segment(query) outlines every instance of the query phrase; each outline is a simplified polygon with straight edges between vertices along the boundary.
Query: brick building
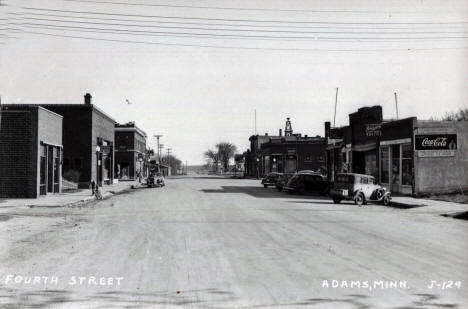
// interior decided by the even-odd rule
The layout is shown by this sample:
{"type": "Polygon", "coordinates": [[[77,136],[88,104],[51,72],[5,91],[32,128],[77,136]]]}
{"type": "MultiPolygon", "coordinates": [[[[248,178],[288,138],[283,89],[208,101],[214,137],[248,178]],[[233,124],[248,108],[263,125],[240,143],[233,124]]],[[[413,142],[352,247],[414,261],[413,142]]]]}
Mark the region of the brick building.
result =
{"type": "Polygon", "coordinates": [[[91,103],[91,95],[86,93],[84,104],[39,104],[43,107],[63,116],[63,174],[66,179],[73,178],[81,188],[88,188],[92,180],[98,180],[99,185],[114,183],[114,132],[115,120],[91,103]]]}
{"type": "Polygon", "coordinates": [[[51,111],[39,106],[9,104],[2,107],[2,111],[0,127],[0,197],[27,198],[33,198],[50,193],[57,193],[61,191],[62,161],[62,125],[63,117],[51,111]]]}
{"type": "Polygon", "coordinates": [[[130,122],[125,124],[115,124],[115,168],[116,174],[120,180],[137,179],[137,174],[140,173],[144,176],[146,175],[147,165],[146,144],[146,140],[147,136],[145,132],[136,126],[134,122],[130,122]]]}
{"type": "Polygon", "coordinates": [[[326,169],[326,139],[320,136],[312,137],[297,135],[287,136],[276,138],[271,138],[270,141],[261,145],[263,168],[263,176],[269,172],[292,173],[302,170],[308,170],[319,171],[325,173],[326,169]]]}
{"type": "Polygon", "coordinates": [[[285,123],[284,136],[281,128],[277,136],[263,135],[254,135],[249,138],[250,144],[250,149],[243,153],[244,158],[245,170],[246,176],[261,177],[270,172],[295,172],[299,170],[310,169],[317,171],[319,170],[324,171],[326,167],[326,162],[325,158],[326,152],[326,139],[319,136],[315,137],[302,136],[300,133],[293,133],[292,125],[290,118],[287,118],[285,123]]]}

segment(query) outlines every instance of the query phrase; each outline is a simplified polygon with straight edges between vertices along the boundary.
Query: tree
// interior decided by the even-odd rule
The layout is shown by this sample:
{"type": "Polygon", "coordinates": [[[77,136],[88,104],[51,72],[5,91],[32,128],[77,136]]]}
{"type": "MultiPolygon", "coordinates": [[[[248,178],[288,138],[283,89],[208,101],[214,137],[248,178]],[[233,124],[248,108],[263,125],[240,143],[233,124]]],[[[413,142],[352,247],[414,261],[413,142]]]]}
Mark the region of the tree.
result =
{"type": "Polygon", "coordinates": [[[182,161],[177,158],[176,156],[172,155],[165,155],[162,159],[162,163],[167,165],[171,167],[171,170],[173,174],[176,174],[179,169],[181,169],[182,161]]]}
{"type": "MultiPolygon", "coordinates": [[[[447,113],[439,120],[446,121],[468,121],[468,108],[461,108],[458,112],[453,112],[447,113]]],[[[437,120],[439,119],[436,116],[435,118],[431,118],[437,120]]]]}
{"type": "Polygon", "coordinates": [[[228,142],[221,142],[217,144],[216,145],[219,160],[222,164],[225,171],[228,171],[230,159],[233,158],[237,148],[236,146],[228,142]]]}
{"type": "Polygon", "coordinates": [[[218,164],[219,160],[218,154],[216,151],[209,149],[203,153],[208,162],[207,163],[208,167],[214,165],[215,167],[215,171],[217,171],[218,164]]]}

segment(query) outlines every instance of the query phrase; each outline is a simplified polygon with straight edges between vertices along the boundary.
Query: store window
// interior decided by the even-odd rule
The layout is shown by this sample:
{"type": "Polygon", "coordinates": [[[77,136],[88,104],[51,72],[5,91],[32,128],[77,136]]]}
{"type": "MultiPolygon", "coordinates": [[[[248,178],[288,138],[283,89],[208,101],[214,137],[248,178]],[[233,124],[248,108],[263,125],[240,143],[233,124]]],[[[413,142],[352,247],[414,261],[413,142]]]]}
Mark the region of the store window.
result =
{"type": "Polygon", "coordinates": [[[379,150],[381,151],[380,156],[380,172],[381,170],[380,177],[380,182],[383,183],[389,183],[389,148],[387,147],[383,147],[379,150]]]}
{"type": "Polygon", "coordinates": [[[400,174],[400,145],[393,145],[391,146],[392,152],[392,185],[395,186],[395,189],[400,185],[399,172],[400,174]]]}
{"type": "Polygon", "coordinates": [[[411,144],[405,144],[403,145],[402,146],[402,162],[401,166],[402,170],[402,185],[412,185],[413,175],[413,167],[412,151],[411,144]]]}

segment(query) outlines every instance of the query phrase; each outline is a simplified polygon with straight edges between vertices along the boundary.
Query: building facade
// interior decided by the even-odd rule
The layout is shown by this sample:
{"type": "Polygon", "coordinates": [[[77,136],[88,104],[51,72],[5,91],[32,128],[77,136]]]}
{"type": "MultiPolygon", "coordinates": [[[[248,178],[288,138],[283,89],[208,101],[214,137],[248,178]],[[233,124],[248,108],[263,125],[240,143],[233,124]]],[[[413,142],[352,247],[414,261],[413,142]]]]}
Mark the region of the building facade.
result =
{"type": "Polygon", "coordinates": [[[91,103],[91,95],[86,93],[84,104],[39,104],[43,107],[63,116],[63,173],[64,177],[78,183],[79,187],[84,188],[88,188],[92,180],[96,181],[100,186],[114,183],[114,142],[115,136],[114,132],[115,120],[91,103]]]}
{"type": "Polygon", "coordinates": [[[62,131],[63,117],[51,111],[39,106],[9,104],[3,106],[0,126],[0,197],[7,198],[33,198],[50,193],[61,193],[62,165],[62,131]]]}
{"type": "Polygon", "coordinates": [[[147,136],[145,132],[137,127],[133,121],[125,124],[115,124],[115,167],[116,175],[118,175],[119,180],[133,180],[138,178],[138,175],[146,176],[147,172],[147,163],[148,157],[146,153],[146,140],[147,136]]]}
{"type": "Polygon", "coordinates": [[[420,195],[435,193],[445,193],[464,190],[468,189],[468,121],[422,121],[414,117],[397,120],[384,120],[380,117],[382,111],[380,107],[363,108],[350,115],[350,126],[338,128],[330,128],[330,123],[325,123],[325,133],[327,140],[327,163],[329,176],[332,181],[337,172],[352,172],[372,175],[384,186],[393,192],[405,194],[420,195]]]}
{"type": "Polygon", "coordinates": [[[326,166],[326,139],[319,136],[313,137],[303,136],[299,133],[293,133],[292,124],[290,118],[286,118],[284,133],[280,128],[278,136],[271,136],[266,133],[263,135],[254,135],[249,138],[250,144],[250,149],[243,153],[244,161],[245,175],[252,177],[261,177],[270,172],[290,173],[305,169],[325,172],[326,166]]]}
{"type": "Polygon", "coordinates": [[[264,168],[262,172],[263,175],[271,172],[288,173],[293,173],[302,170],[311,170],[325,173],[326,169],[326,140],[322,137],[312,137],[295,135],[276,138],[271,138],[270,141],[261,145],[262,155],[262,165],[264,168]]]}

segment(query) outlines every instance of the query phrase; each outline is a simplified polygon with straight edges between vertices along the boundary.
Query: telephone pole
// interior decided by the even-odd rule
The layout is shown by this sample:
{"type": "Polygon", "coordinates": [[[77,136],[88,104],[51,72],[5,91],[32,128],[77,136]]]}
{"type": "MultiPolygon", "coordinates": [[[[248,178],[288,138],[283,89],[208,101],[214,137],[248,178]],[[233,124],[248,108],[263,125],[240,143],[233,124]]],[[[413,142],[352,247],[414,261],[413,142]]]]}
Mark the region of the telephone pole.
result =
{"type": "Polygon", "coordinates": [[[169,168],[171,166],[170,163],[170,157],[172,149],[171,148],[167,148],[167,160],[169,168]]]}
{"type": "Polygon", "coordinates": [[[157,141],[157,146],[158,160],[158,164],[160,164],[161,163],[160,156],[161,155],[160,150],[159,141],[160,137],[163,137],[163,135],[153,135],[153,137],[156,137],[157,141]]]}

